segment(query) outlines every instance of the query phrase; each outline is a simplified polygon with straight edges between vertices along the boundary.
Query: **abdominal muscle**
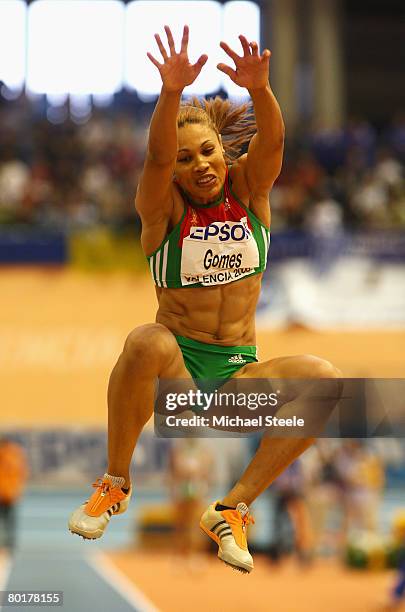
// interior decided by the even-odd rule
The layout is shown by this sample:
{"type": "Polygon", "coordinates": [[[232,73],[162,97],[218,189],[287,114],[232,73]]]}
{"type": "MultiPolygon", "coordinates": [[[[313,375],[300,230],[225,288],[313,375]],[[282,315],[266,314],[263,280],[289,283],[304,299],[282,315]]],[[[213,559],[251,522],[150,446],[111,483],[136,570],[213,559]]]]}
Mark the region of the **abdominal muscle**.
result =
{"type": "Polygon", "coordinates": [[[226,346],[251,346],[256,344],[255,327],[255,312],[260,290],[262,273],[230,283],[213,287],[156,288],[159,307],[156,317],[156,322],[163,324],[175,334],[193,339],[201,342],[226,346]]]}

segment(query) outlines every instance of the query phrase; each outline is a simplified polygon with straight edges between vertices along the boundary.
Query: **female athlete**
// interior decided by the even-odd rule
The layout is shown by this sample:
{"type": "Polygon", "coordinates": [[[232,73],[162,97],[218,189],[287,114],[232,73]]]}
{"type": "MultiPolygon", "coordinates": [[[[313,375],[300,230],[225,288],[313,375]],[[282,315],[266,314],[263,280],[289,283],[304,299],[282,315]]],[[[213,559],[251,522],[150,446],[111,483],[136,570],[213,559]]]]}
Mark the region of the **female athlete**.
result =
{"type": "MultiPolygon", "coordinates": [[[[182,90],[195,81],[207,60],[203,54],[193,66],[188,59],[189,28],[184,26],[180,51],[176,51],[172,31],[165,25],[168,51],[157,33],[155,38],[162,57],[160,62],[148,52],[147,56],[160,72],[162,89],[151,120],[146,159],[134,202],[142,222],[142,247],[149,262],[159,305],[155,323],[136,328],[129,335],[109,381],[108,398],[108,472],[94,484],[96,489],[89,501],[80,506],[70,517],[69,529],[89,540],[102,536],[111,516],[127,510],[132,490],[129,469],[134,448],[142,429],[152,415],[156,379],[227,378],[336,378],[341,375],[330,363],[312,356],[281,357],[258,364],[255,343],[255,311],[267,258],[270,222],[269,193],[281,169],[283,151],[284,127],[280,109],[269,85],[269,49],[259,53],[258,44],[239,35],[243,53],[239,55],[224,42],[219,44],[235,65],[235,69],[221,63],[216,66],[239,86],[248,90],[253,104],[257,132],[252,136],[247,105],[235,106],[219,98],[180,105],[182,90]],[[249,140],[248,153],[238,156],[241,144],[249,140]]],[[[314,438],[263,438],[259,449],[238,482],[220,501],[210,505],[201,518],[201,527],[219,546],[218,557],[243,573],[253,570],[253,560],[248,550],[245,529],[250,520],[248,507],[272,482],[277,476],[313,442],[314,438]]]]}

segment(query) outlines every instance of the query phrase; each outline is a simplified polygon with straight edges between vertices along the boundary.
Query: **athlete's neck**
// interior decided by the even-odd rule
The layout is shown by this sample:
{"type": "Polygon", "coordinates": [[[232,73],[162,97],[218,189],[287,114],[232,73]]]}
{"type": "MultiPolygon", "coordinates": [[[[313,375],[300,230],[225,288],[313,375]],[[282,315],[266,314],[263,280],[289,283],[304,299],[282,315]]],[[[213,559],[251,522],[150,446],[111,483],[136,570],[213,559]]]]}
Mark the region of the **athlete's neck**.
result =
{"type": "Polygon", "coordinates": [[[193,198],[186,190],[182,190],[189,203],[194,207],[209,207],[218,205],[224,201],[224,187],[223,185],[220,191],[214,198],[206,201],[198,201],[193,198]]]}

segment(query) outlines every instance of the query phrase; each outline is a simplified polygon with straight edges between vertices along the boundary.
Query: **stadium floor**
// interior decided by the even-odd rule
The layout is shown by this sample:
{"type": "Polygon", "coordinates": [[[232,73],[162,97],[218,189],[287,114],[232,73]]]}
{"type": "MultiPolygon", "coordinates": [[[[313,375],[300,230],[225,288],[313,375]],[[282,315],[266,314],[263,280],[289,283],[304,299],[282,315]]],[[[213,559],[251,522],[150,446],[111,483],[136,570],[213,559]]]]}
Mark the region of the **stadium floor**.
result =
{"type": "MultiPolygon", "coordinates": [[[[250,576],[243,576],[226,567],[212,556],[206,559],[202,567],[191,570],[174,566],[172,558],[167,554],[120,551],[105,553],[67,553],[59,551],[19,551],[10,568],[6,569],[0,559],[0,586],[5,590],[58,590],[64,593],[63,612],[88,612],[94,608],[102,612],[189,612],[205,612],[210,609],[231,612],[238,610],[254,612],[382,612],[394,579],[394,572],[367,572],[349,571],[334,560],[318,561],[310,568],[302,569],[292,559],[275,568],[262,555],[255,555],[255,570],[250,576]],[[6,570],[9,579],[1,581],[2,570],[6,570]]],[[[13,606],[15,612],[22,612],[27,607],[13,606]]]]}
{"type": "MultiPolygon", "coordinates": [[[[145,551],[136,545],[135,531],[137,512],[142,504],[151,500],[150,496],[138,495],[134,512],[122,515],[112,522],[104,538],[96,542],[87,542],[70,534],[65,527],[68,513],[82,498],[83,493],[39,491],[26,494],[20,508],[18,545],[14,558],[8,561],[0,556],[0,590],[39,590],[64,591],[64,612],[87,612],[94,609],[104,612],[152,612],[157,609],[166,612],[201,612],[212,609],[228,612],[243,610],[251,612],[380,612],[394,579],[393,571],[374,571],[348,570],[332,558],[319,559],[311,566],[304,568],[291,558],[278,565],[272,565],[264,555],[255,555],[255,570],[250,576],[244,576],[226,567],[212,555],[207,556],[203,565],[179,565],[167,551],[145,551]]],[[[387,527],[393,509],[398,503],[398,492],[384,497],[382,512],[382,527],[387,527]]],[[[22,612],[24,608],[16,606],[15,611],[22,612]]]]}
{"type": "Polygon", "coordinates": [[[143,593],[150,596],[159,609],[165,612],[185,612],[189,610],[201,612],[212,609],[228,612],[239,610],[255,612],[376,612],[381,606],[393,581],[392,572],[370,574],[350,571],[342,567],[335,560],[317,561],[311,568],[301,569],[292,559],[275,568],[263,556],[255,555],[255,570],[250,576],[243,576],[226,567],[214,558],[210,558],[205,567],[197,573],[184,570],[175,571],[168,555],[116,552],[109,555],[121,571],[136,583],[143,593]],[[156,576],[160,577],[156,589],[156,576]]]}

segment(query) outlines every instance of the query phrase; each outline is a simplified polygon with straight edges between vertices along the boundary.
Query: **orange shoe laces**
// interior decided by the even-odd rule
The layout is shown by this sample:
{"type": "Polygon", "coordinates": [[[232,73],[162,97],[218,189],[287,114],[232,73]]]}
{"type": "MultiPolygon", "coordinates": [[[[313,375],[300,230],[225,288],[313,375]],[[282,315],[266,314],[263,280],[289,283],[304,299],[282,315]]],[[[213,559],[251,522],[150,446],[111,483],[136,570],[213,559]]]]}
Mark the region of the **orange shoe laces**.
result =
{"type": "Polygon", "coordinates": [[[242,517],[242,523],[244,527],[246,527],[250,524],[255,524],[255,521],[253,517],[249,513],[242,517]]]}
{"type": "Polygon", "coordinates": [[[111,483],[107,481],[106,481],[99,477],[99,478],[95,479],[97,480],[91,485],[95,488],[100,488],[102,493],[106,492],[111,486],[111,483]]]}
{"type": "Polygon", "coordinates": [[[114,497],[117,497],[117,494],[120,495],[123,493],[120,487],[114,485],[109,481],[99,477],[92,485],[94,488],[98,489],[101,494],[109,493],[112,500],[114,500],[114,497]]]}
{"type": "Polygon", "coordinates": [[[91,484],[96,490],[86,503],[85,512],[90,516],[98,516],[109,509],[115,504],[122,501],[125,495],[119,487],[113,486],[111,482],[102,478],[97,478],[95,482],[91,484]]]}
{"type": "Polygon", "coordinates": [[[253,517],[250,513],[248,508],[247,505],[242,502],[237,505],[236,509],[241,519],[242,527],[244,531],[248,525],[251,524],[255,524],[255,521],[253,517]]]}

